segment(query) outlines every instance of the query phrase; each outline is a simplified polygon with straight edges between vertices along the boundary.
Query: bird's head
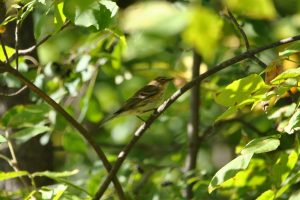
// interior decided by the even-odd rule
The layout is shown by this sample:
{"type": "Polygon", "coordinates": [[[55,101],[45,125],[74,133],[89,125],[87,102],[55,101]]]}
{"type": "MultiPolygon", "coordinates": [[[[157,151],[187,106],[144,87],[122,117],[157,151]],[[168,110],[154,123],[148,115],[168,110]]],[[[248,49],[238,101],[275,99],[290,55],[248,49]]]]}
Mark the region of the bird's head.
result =
{"type": "Polygon", "coordinates": [[[164,85],[170,81],[174,80],[172,79],[174,78],[164,77],[158,77],[156,78],[149,83],[149,85],[164,85]]]}

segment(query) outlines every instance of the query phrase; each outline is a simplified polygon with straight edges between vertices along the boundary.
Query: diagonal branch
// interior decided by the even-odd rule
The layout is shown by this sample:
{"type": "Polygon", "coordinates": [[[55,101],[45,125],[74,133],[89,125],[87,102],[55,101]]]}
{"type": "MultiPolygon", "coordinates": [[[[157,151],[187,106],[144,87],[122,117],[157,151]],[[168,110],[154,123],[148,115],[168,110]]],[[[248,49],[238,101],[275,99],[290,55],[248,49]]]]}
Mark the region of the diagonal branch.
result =
{"type": "MultiPolygon", "coordinates": [[[[103,163],[108,172],[112,169],[111,165],[107,159],[103,151],[92,138],[88,131],[80,124],[68,113],[58,104],[56,102],[40,89],[32,83],[18,71],[8,64],[4,63],[0,60],[0,73],[5,72],[7,72],[13,75],[26,85],[29,88],[50,105],[68,121],[72,126],[76,128],[87,141],[93,148],[103,163]]],[[[121,185],[116,177],[114,175],[113,180],[113,182],[120,199],[124,200],[125,198],[126,200],[125,195],[122,189],[121,185]]]]}
{"type": "MultiPolygon", "coordinates": [[[[24,49],[18,50],[18,54],[19,56],[22,55],[26,55],[34,51],[41,45],[51,38],[55,33],[52,33],[46,36],[34,45],[26,49],[24,49]]],[[[70,21],[66,21],[65,23],[56,33],[61,31],[67,27],[70,23],[70,21]]],[[[11,62],[15,59],[17,58],[17,53],[14,53],[9,59],[10,63],[11,62]]]]}
{"type": "MultiPolygon", "coordinates": [[[[234,16],[229,9],[227,9],[228,15],[230,19],[234,25],[239,31],[242,36],[243,39],[247,50],[248,51],[250,50],[250,46],[248,38],[246,34],[240,24],[239,24],[234,16]]],[[[267,65],[254,55],[250,57],[252,58],[252,59],[263,68],[266,68],[267,66],[267,65]]]]}
{"type": "Polygon", "coordinates": [[[230,59],[226,60],[207,71],[191,81],[178,90],[157,109],[149,118],[146,122],[145,122],[135,131],[134,136],[131,140],[118,155],[118,158],[112,168],[109,174],[106,178],[97,192],[93,199],[96,200],[100,199],[103,195],[111,181],[113,177],[115,177],[126,157],[130,151],[139,139],[157,118],[170,106],[182,95],[190,89],[195,85],[200,83],[203,80],[226,68],[243,60],[250,58],[256,54],[261,52],[281,45],[290,43],[295,41],[300,40],[300,35],[295,36],[287,38],[267,45],[256,49],[251,49],[246,52],[236,56],[230,59]]]}

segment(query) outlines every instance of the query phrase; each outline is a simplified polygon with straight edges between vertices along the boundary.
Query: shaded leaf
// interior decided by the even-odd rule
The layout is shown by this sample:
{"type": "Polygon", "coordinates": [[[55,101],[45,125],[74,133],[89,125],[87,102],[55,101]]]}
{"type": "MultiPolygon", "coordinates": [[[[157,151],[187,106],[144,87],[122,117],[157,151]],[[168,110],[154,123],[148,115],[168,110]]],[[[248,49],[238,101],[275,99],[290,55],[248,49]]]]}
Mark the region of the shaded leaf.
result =
{"type": "Polygon", "coordinates": [[[51,130],[49,127],[45,126],[35,126],[31,127],[25,128],[21,130],[10,135],[11,138],[18,139],[24,141],[26,141],[31,138],[37,135],[47,132],[51,130]]]}
{"type": "Polygon", "coordinates": [[[36,177],[37,176],[44,176],[55,179],[56,178],[67,177],[72,176],[78,173],[79,171],[80,170],[76,169],[72,171],[55,172],[48,171],[40,172],[33,173],[32,176],[36,177]]]}
{"type": "Polygon", "coordinates": [[[285,153],[287,152],[282,152],[276,162],[272,169],[272,178],[275,184],[279,184],[279,185],[284,182],[297,162],[298,158],[298,154],[294,150],[289,154],[285,153]]]}
{"type": "Polygon", "coordinates": [[[251,159],[253,155],[254,154],[248,153],[250,154],[241,155],[236,158],[227,164],[223,167],[215,174],[210,183],[208,189],[209,193],[210,193],[217,188],[221,186],[222,183],[231,178],[232,178],[240,171],[247,168],[251,159]]]}
{"type": "Polygon", "coordinates": [[[277,138],[281,138],[280,137],[279,133],[278,135],[267,136],[265,137],[257,138],[249,142],[244,148],[241,152],[241,154],[256,154],[268,152],[277,149],[280,144],[280,140],[277,138]]]}
{"type": "Polygon", "coordinates": [[[293,69],[289,69],[283,72],[271,81],[272,84],[279,84],[283,82],[287,79],[292,78],[297,78],[297,80],[299,79],[300,75],[300,68],[297,68],[293,69]]]}
{"type": "Polygon", "coordinates": [[[227,118],[231,116],[237,112],[239,110],[235,107],[229,107],[226,111],[219,116],[218,117],[215,121],[215,123],[219,121],[227,118]]]}
{"type": "Polygon", "coordinates": [[[109,26],[112,21],[112,17],[115,15],[118,8],[117,4],[115,2],[103,0],[104,1],[98,0],[96,1],[92,0],[88,0],[83,2],[78,0],[65,0],[64,4],[63,11],[66,17],[72,21],[75,25],[86,27],[93,27],[97,30],[102,30],[105,28],[109,26]]]}

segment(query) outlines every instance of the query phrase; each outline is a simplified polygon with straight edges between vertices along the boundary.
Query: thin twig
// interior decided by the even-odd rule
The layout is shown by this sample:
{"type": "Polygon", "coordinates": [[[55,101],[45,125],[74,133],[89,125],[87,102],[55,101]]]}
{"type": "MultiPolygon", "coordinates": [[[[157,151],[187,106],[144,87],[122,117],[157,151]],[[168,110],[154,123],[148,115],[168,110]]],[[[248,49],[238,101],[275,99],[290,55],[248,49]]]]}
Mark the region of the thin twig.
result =
{"type": "Polygon", "coordinates": [[[15,30],[15,46],[16,62],[16,68],[18,71],[19,65],[19,30],[20,26],[19,13],[18,8],[17,10],[17,16],[15,30]]]}
{"type": "MultiPolygon", "coordinates": [[[[7,129],[5,132],[5,136],[7,140],[7,143],[10,154],[12,159],[8,162],[14,170],[15,171],[20,171],[18,167],[18,163],[16,155],[11,141],[9,138],[9,134],[7,129]]],[[[25,188],[29,189],[29,186],[25,179],[23,177],[19,177],[19,178],[21,182],[25,188]]]]}
{"type": "Polygon", "coordinates": [[[3,51],[5,56],[6,62],[7,63],[9,63],[9,60],[7,52],[5,46],[4,42],[0,33],[0,40],[2,48],[3,51]]]}
{"type": "MultiPolygon", "coordinates": [[[[42,39],[36,44],[26,49],[20,50],[18,51],[18,55],[26,55],[32,52],[38,48],[38,47],[44,43],[54,35],[54,33],[52,33],[46,36],[42,39]]],[[[66,28],[70,23],[70,21],[66,21],[66,23],[57,31],[59,32],[66,28]]],[[[9,59],[10,62],[14,60],[16,57],[17,56],[15,52],[9,59]]]]}
{"type": "Polygon", "coordinates": [[[109,174],[104,181],[98,190],[93,199],[97,200],[101,198],[106,190],[112,179],[117,173],[129,152],[137,142],[139,139],[157,118],[170,106],[182,95],[190,89],[196,84],[222,70],[226,68],[243,60],[247,59],[256,54],[261,52],[281,45],[290,43],[295,41],[300,40],[300,35],[295,36],[287,38],[270,44],[262,47],[250,50],[225,61],[217,65],[199,76],[186,84],[178,90],[168,99],[150,116],[148,120],[141,125],[135,132],[133,138],[129,142],[119,154],[117,159],[114,165],[109,174]]]}
{"type": "MultiPolygon", "coordinates": [[[[103,151],[99,146],[93,139],[89,132],[79,123],[68,113],[58,104],[50,97],[40,89],[36,86],[29,80],[25,77],[18,71],[11,66],[7,64],[0,61],[0,73],[3,72],[7,72],[13,75],[26,85],[41,98],[47,102],[50,105],[68,121],[72,126],[78,130],[81,134],[93,148],[103,163],[104,166],[108,172],[110,171],[112,167],[108,160],[107,159],[103,151]]],[[[120,199],[122,200],[126,199],[125,195],[122,189],[121,185],[116,177],[113,177],[113,182],[115,186],[115,188],[120,199]]]]}
{"type": "MultiPolygon", "coordinates": [[[[248,38],[242,27],[240,25],[237,20],[228,8],[227,11],[230,19],[234,25],[239,31],[242,36],[243,39],[247,50],[248,51],[250,50],[250,46],[248,38]]],[[[252,59],[259,64],[262,68],[266,68],[267,66],[266,64],[254,55],[250,57],[252,58],[252,59]]]]}
{"type": "MultiPolygon", "coordinates": [[[[186,159],[185,170],[186,172],[190,172],[195,170],[196,168],[197,158],[199,147],[198,143],[199,119],[199,113],[200,91],[200,82],[199,84],[195,84],[195,86],[191,89],[190,110],[190,121],[188,124],[187,137],[188,135],[188,145],[189,149],[187,150],[189,151],[186,159]]],[[[201,56],[194,50],[193,55],[192,77],[192,79],[196,78],[199,76],[200,72],[200,67],[202,60],[201,56]]],[[[185,188],[185,195],[186,199],[192,199],[193,197],[193,191],[192,189],[194,184],[192,183],[185,188]]]]}
{"type": "Polygon", "coordinates": [[[1,92],[3,93],[0,92],[0,96],[4,96],[9,97],[15,96],[19,94],[24,91],[27,87],[26,85],[22,87],[16,91],[9,93],[5,93],[1,92]]]}

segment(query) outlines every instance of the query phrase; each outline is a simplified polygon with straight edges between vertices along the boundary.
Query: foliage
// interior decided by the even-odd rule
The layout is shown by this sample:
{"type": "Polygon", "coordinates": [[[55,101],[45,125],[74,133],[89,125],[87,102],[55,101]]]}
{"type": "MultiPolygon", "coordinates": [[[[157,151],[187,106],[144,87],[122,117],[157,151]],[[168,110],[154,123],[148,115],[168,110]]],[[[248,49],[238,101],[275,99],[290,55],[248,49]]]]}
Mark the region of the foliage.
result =
{"type": "MultiPolygon", "coordinates": [[[[11,65],[58,104],[86,129],[92,141],[103,150],[109,162],[113,163],[119,159],[118,153],[129,143],[142,121],[134,116],[120,116],[99,129],[98,123],[150,80],[157,76],[171,76],[175,78],[166,90],[165,99],[191,80],[191,67],[197,53],[201,58],[200,73],[205,75],[218,64],[249,50],[244,44],[249,42],[251,49],[288,37],[294,36],[300,29],[299,20],[300,2],[295,0],[281,1],[261,0],[185,1],[138,1],[125,7],[121,1],[101,0],[62,0],[58,1],[42,0],[5,1],[8,10],[0,23],[1,41],[15,21],[22,27],[28,19],[33,20],[33,31],[36,42],[37,57],[24,53],[4,40],[0,53],[1,66],[6,60],[5,49],[11,65]],[[236,27],[227,10],[232,12],[240,27],[236,27]],[[243,29],[247,38],[243,37],[239,28],[243,29]]],[[[300,42],[274,46],[256,55],[256,60],[252,55],[216,74],[210,74],[200,82],[200,102],[192,107],[189,93],[184,94],[156,120],[130,152],[117,175],[128,199],[182,199],[187,187],[191,185],[193,195],[189,199],[299,199],[299,191],[296,187],[300,180],[299,147],[298,133],[300,129],[299,86],[300,75],[299,60],[300,42]],[[199,134],[195,142],[197,146],[196,167],[188,172],[185,167],[190,153],[188,147],[193,143],[187,135],[191,125],[188,120],[192,109],[200,111],[199,134]]],[[[0,159],[10,166],[9,170],[0,167],[0,181],[5,182],[14,179],[28,182],[17,190],[8,191],[0,190],[0,199],[92,199],[108,174],[103,163],[94,152],[95,148],[90,142],[83,139],[74,123],[48,104],[42,96],[28,86],[30,91],[27,95],[30,103],[24,104],[19,103],[9,108],[0,116],[0,159]],[[54,153],[54,171],[31,172],[18,166],[22,161],[15,157],[13,149],[39,136],[42,145],[50,144],[62,150],[54,153]],[[45,176],[53,181],[51,185],[37,186],[36,179],[45,176]],[[4,154],[5,147],[9,147],[9,155],[4,154]]],[[[14,74],[0,69],[0,88],[21,88],[25,83],[14,74]]],[[[119,199],[112,183],[102,199],[119,199]]],[[[5,104],[4,94],[0,93],[0,106],[5,104]]],[[[151,114],[140,117],[145,121],[151,114]]]]}

